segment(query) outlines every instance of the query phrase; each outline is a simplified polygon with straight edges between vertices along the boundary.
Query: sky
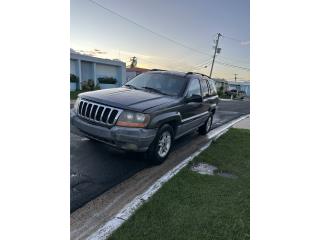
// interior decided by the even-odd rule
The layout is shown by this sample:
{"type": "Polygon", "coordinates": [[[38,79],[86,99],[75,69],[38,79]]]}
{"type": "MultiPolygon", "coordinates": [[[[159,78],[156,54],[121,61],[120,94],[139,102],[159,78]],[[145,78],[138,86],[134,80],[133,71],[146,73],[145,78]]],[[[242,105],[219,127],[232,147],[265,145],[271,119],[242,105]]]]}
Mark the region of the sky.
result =
{"type": "Polygon", "coordinates": [[[137,67],[154,68],[183,71],[192,71],[204,73],[209,75],[214,47],[214,40],[219,32],[223,35],[218,42],[222,52],[217,55],[213,70],[213,77],[233,80],[236,73],[238,80],[250,80],[250,0],[244,0],[115,0],[70,0],[70,7],[70,46],[73,50],[103,58],[114,59],[119,59],[129,65],[131,57],[137,56],[137,67]],[[97,5],[91,1],[94,1],[106,8],[112,10],[115,14],[97,5]],[[125,19],[132,20],[135,24],[125,19]],[[126,18],[121,18],[118,14],[126,18]]]}

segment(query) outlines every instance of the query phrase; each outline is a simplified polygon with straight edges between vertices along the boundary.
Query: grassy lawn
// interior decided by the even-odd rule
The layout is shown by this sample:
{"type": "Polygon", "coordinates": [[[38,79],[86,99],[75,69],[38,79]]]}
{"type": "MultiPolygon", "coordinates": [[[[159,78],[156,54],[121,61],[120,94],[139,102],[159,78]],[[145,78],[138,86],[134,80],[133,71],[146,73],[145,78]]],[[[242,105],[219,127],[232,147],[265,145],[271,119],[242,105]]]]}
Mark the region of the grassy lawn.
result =
{"type": "Polygon", "coordinates": [[[154,240],[161,239],[217,239],[215,240],[224,239],[249,239],[250,227],[250,164],[250,131],[242,129],[230,129],[226,134],[221,137],[191,163],[200,162],[204,162],[212,164],[221,170],[239,176],[235,179],[227,178],[215,175],[215,176],[202,175],[190,171],[190,166],[185,168],[168,182],[146,203],[109,238],[112,239],[150,239],[154,240]]]}

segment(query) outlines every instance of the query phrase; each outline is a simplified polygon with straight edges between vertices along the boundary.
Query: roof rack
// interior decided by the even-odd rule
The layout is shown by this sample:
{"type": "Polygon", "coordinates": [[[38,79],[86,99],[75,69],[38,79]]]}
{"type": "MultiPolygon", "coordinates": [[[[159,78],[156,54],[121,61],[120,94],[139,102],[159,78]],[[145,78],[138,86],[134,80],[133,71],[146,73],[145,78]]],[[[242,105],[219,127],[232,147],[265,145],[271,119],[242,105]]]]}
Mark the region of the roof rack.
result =
{"type": "Polygon", "coordinates": [[[208,76],[208,75],[196,72],[187,72],[186,75],[194,74],[198,74],[202,76],[204,76],[210,78],[212,78],[208,76]]]}

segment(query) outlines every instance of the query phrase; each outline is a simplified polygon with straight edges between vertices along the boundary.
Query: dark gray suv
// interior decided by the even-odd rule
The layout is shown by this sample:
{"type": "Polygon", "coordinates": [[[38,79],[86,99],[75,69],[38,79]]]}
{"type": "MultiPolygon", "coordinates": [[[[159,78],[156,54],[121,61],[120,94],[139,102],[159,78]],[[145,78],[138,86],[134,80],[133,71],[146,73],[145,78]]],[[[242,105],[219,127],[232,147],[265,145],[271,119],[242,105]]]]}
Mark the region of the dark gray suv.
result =
{"type": "Polygon", "coordinates": [[[190,132],[198,129],[200,134],[205,134],[210,131],[214,114],[219,100],[217,94],[214,81],[205,75],[190,72],[186,73],[168,71],[154,70],[139,75],[121,87],[111,89],[88,92],[80,94],[75,104],[72,116],[71,123],[78,128],[83,135],[91,139],[100,141],[117,148],[129,151],[145,152],[145,155],[156,164],[160,164],[165,160],[169,153],[174,140],[190,132]]]}

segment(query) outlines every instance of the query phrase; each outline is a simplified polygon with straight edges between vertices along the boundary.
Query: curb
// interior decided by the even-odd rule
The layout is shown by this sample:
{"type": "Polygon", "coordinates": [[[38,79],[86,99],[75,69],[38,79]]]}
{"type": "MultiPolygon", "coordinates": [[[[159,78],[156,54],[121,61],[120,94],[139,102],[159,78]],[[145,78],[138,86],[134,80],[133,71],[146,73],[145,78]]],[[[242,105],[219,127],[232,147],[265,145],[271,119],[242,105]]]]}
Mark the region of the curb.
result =
{"type": "Polygon", "coordinates": [[[220,101],[234,101],[234,99],[227,99],[219,98],[220,101]]]}
{"type": "Polygon", "coordinates": [[[210,131],[207,136],[210,141],[196,152],[184,160],[179,164],[165,174],[156,181],[143,193],[137,196],[129,203],[117,214],[112,219],[107,222],[95,232],[88,237],[88,239],[93,240],[103,240],[107,238],[127,220],[134,214],[134,212],[156,193],[162,186],[179,172],[191,161],[197,156],[210,146],[211,143],[217,139],[222,135],[228,131],[234,124],[250,116],[251,115],[247,114],[231,121],[221,126],[210,131]]]}

